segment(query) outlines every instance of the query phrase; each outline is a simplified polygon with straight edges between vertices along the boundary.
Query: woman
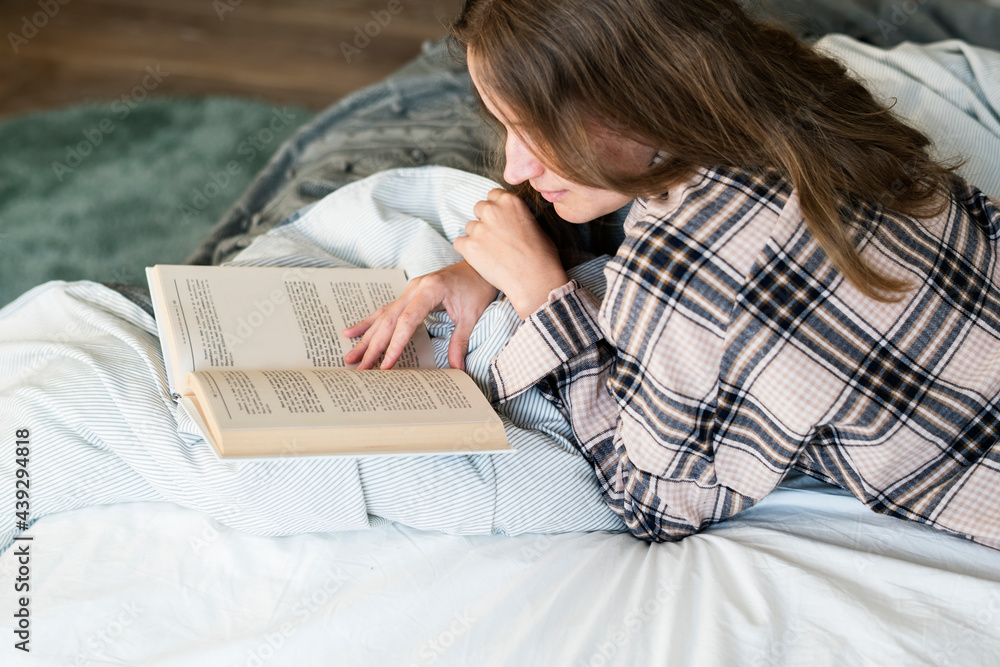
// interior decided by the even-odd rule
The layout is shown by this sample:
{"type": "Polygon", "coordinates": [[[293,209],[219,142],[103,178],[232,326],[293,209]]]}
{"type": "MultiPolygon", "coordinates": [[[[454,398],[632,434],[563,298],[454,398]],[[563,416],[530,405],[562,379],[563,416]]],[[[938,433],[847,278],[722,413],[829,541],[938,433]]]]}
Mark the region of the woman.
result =
{"type": "Polygon", "coordinates": [[[602,302],[567,278],[554,247],[519,196],[493,190],[455,245],[466,261],[412,282],[404,296],[345,332],[362,338],[346,361],[391,368],[416,326],[432,310],[444,307],[456,323],[448,362],[461,368],[470,330],[500,290],[525,322],[491,366],[493,399],[501,403],[536,385],[570,418],[582,452],[593,463],[608,502],[639,538],[675,540],[754,505],[793,468],[847,489],[877,512],[925,523],[1000,549],[1000,295],[996,259],[1000,211],[988,198],[928,156],[928,138],[899,121],[836,63],[797,41],[787,32],[755,22],[732,0],[471,0],[453,29],[483,105],[505,134],[505,179],[510,186],[528,185],[566,221],[583,224],[635,200],[625,224],[626,239],[605,270],[608,286],[602,302]]]}

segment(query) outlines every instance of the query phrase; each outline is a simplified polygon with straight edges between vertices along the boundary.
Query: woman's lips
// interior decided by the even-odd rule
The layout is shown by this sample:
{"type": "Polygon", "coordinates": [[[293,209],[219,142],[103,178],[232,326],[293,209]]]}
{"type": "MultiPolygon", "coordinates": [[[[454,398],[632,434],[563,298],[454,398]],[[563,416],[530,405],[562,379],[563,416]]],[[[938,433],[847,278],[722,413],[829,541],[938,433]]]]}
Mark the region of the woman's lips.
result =
{"type": "Polygon", "coordinates": [[[567,190],[553,191],[546,191],[538,190],[539,193],[543,198],[552,203],[554,203],[558,201],[564,197],[568,191],[567,190]]]}

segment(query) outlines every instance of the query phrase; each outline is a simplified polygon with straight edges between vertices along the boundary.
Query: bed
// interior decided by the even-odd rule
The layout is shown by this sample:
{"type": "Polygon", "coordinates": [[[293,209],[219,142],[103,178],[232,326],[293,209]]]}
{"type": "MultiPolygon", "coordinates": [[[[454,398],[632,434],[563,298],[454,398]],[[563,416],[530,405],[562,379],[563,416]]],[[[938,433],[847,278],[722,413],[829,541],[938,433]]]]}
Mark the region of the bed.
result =
{"type": "MultiPolygon", "coordinates": [[[[633,539],[605,506],[560,417],[531,392],[502,414],[518,455],[222,463],[169,401],[147,296],[141,290],[79,282],[41,285],[0,311],[0,418],[8,441],[21,427],[29,430],[32,521],[26,532],[16,525],[13,508],[0,518],[0,632],[4,665],[639,665],[994,665],[1000,655],[1000,552],[922,526],[876,515],[841,490],[795,474],[756,507],[681,542],[652,545],[633,539]],[[30,653],[15,649],[22,618],[29,618],[30,653]],[[537,482],[542,474],[559,477],[555,488],[537,482]]],[[[437,43],[398,74],[333,106],[299,131],[192,255],[190,263],[404,266],[413,277],[456,259],[449,245],[470,206],[486,189],[485,133],[470,98],[467,77],[437,43]]],[[[898,111],[933,134],[941,157],[964,155],[967,178],[1000,199],[1000,54],[959,40],[885,51],[843,35],[821,42],[884,95],[895,97],[898,111]]],[[[518,321],[502,300],[490,307],[473,336],[468,369],[477,380],[518,321]]],[[[578,278],[600,291],[602,253],[614,248],[617,221],[613,216],[587,229],[594,258],[574,269],[578,278]]],[[[428,321],[441,361],[450,324],[442,314],[428,321]]],[[[13,489],[18,464],[10,446],[0,466],[5,489],[13,489]]],[[[1000,10],[970,2],[978,27],[1000,20],[1000,10]]],[[[847,21],[844,8],[874,3],[845,3],[827,17],[847,21]]]]}

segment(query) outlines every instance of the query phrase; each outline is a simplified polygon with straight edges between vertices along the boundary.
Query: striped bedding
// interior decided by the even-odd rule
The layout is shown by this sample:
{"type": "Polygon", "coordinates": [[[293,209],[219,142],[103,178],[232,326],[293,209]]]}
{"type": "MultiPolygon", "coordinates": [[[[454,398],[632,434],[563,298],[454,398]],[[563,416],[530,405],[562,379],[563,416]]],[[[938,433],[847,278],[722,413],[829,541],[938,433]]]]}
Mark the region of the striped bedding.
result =
{"type": "MultiPolygon", "coordinates": [[[[51,513],[97,504],[165,500],[203,512],[228,526],[264,536],[355,529],[391,521],[417,528],[465,534],[621,530],[620,520],[604,504],[590,467],[573,446],[567,422],[535,391],[506,408],[502,416],[516,454],[498,455],[342,458],[232,462],[219,460],[169,397],[154,322],[146,312],[111,289],[89,282],[50,282],[23,295],[0,313],[0,422],[9,430],[28,429],[30,436],[30,512],[32,521],[51,513]]],[[[236,265],[266,265],[403,267],[411,278],[459,260],[449,242],[463,229],[473,205],[496,184],[480,177],[442,166],[386,171],[338,190],[259,239],[233,260],[236,265]]],[[[470,374],[483,386],[487,365],[520,321],[503,298],[492,305],[474,330],[467,363],[470,374]]],[[[444,366],[451,321],[442,312],[429,322],[438,364],[444,366]]],[[[602,292],[601,259],[578,268],[576,277],[602,292]]],[[[0,548],[7,548],[18,531],[12,511],[0,514],[0,548]]],[[[0,479],[13,479],[14,456],[0,459],[0,479]]]]}

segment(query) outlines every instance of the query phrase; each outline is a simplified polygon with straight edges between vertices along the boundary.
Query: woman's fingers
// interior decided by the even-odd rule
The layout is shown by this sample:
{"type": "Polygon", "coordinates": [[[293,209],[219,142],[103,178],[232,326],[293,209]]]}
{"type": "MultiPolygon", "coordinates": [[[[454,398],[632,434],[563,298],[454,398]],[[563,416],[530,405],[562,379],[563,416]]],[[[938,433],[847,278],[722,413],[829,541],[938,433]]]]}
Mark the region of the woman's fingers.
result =
{"type": "MultiPolygon", "coordinates": [[[[380,308],[358,323],[344,330],[345,335],[352,338],[361,335],[361,339],[354,346],[344,357],[344,361],[348,364],[359,363],[359,368],[365,369],[373,367],[374,362],[370,362],[372,346],[378,345],[379,335],[387,326],[392,327],[394,322],[393,311],[400,304],[398,300],[380,308]]],[[[382,350],[378,350],[379,354],[375,355],[376,362],[382,350]]]]}
{"type": "Polygon", "coordinates": [[[348,353],[345,354],[344,359],[345,363],[350,364],[358,363],[363,357],[369,346],[371,338],[377,330],[377,327],[373,326],[367,329],[361,338],[348,353]]]}
{"type": "Polygon", "coordinates": [[[472,329],[485,309],[497,296],[497,290],[466,262],[459,262],[438,271],[412,280],[400,298],[384,306],[361,321],[343,330],[346,336],[354,338],[361,336],[343,358],[347,364],[357,364],[358,369],[370,369],[377,365],[384,370],[396,364],[417,329],[431,312],[443,306],[456,325],[449,347],[449,364],[456,368],[464,368],[464,357],[467,352],[472,329]]]}
{"type": "Polygon", "coordinates": [[[395,365],[414,333],[424,320],[441,302],[434,280],[425,276],[412,281],[400,298],[384,306],[361,322],[345,330],[345,335],[364,333],[360,341],[345,356],[345,363],[358,363],[358,369],[368,369],[376,367],[387,369],[395,365]]]}
{"type": "Polygon", "coordinates": [[[373,327],[385,313],[386,307],[382,306],[357,323],[346,328],[342,332],[344,336],[352,339],[361,336],[361,340],[357,341],[352,349],[345,354],[344,359],[345,363],[352,364],[360,360],[367,349],[371,338],[374,333],[373,327]]]}
{"type": "MultiPolygon", "coordinates": [[[[468,236],[457,236],[453,243],[453,246],[458,253],[465,257],[466,257],[466,250],[462,250],[467,246],[465,244],[469,242],[468,236]]],[[[468,261],[467,257],[465,261],[468,261]]]]}
{"type": "Polygon", "coordinates": [[[380,368],[388,369],[395,365],[410,340],[417,329],[436,305],[429,294],[418,292],[395,321],[391,336],[384,351],[385,355],[380,368]]]}
{"type": "Polygon", "coordinates": [[[349,338],[354,338],[363,335],[372,325],[376,321],[380,318],[385,310],[385,307],[381,307],[370,314],[362,320],[350,326],[343,330],[343,335],[349,338]]]}
{"type": "Polygon", "coordinates": [[[371,316],[343,330],[343,335],[349,338],[355,338],[364,334],[370,327],[372,323],[372,316],[371,316]]]}
{"type": "MultiPolygon", "coordinates": [[[[475,204],[472,211],[477,220],[481,220],[483,218],[485,211],[485,207],[490,205],[488,201],[482,200],[475,204]]],[[[466,230],[468,230],[468,223],[466,226],[466,230]]]]}
{"type": "Polygon", "coordinates": [[[492,190],[486,200],[477,203],[473,211],[479,218],[466,224],[466,235],[454,239],[453,247],[483,279],[505,293],[518,315],[524,319],[544,303],[552,290],[568,281],[559,258],[558,249],[536,221],[526,204],[514,194],[499,190],[492,190]]]}
{"type": "Polygon", "coordinates": [[[461,317],[455,322],[455,326],[450,340],[448,350],[448,362],[450,367],[465,371],[465,359],[468,352],[471,334],[478,318],[461,317]]]}
{"type": "Polygon", "coordinates": [[[394,327],[387,322],[380,322],[380,324],[374,331],[374,333],[368,343],[367,348],[359,365],[359,369],[370,369],[375,367],[389,343],[393,334],[394,327]]]}

